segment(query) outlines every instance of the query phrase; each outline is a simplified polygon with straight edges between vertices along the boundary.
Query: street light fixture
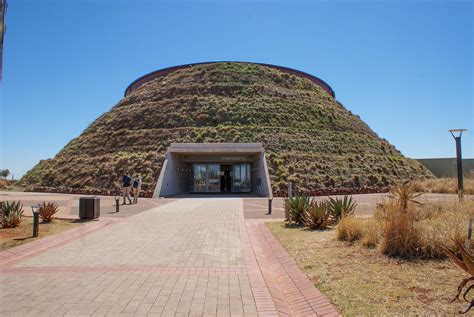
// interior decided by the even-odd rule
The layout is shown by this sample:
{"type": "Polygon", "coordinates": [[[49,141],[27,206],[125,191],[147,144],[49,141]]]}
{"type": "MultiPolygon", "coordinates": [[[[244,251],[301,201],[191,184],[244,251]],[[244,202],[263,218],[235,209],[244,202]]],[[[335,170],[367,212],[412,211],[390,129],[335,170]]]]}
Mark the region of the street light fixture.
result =
{"type": "Polygon", "coordinates": [[[456,144],[457,169],[458,187],[458,195],[461,200],[463,196],[463,176],[462,161],[461,140],[461,139],[463,132],[467,131],[467,129],[451,129],[449,131],[455,140],[456,144]]]}

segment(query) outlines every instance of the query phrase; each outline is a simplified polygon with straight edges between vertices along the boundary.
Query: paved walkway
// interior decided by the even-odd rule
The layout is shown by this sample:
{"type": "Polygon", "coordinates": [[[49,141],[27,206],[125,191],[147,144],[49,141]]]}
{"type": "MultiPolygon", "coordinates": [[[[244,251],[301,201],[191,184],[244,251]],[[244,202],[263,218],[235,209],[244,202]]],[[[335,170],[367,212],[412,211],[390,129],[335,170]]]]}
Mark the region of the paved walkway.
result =
{"type": "Polygon", "coordinates": [[[338,315],[325,296],[317,291],[271,234],[264,224],[258,220],[245,221],[242,198],[229,199],[179,199],[98,228],[83,235],[24,257],[13,257],[11,261],[0,258],[0,316],[33,316],[46,315],[59,316],[96,315],[217,316],[338,315]]]}
{"type": "MultiPolygon", "coordinates": [[[[0,191],[0,201],[21,201],[26,210],[25,214],[28,216],[31,215],[30,206],[40,204],[44,202],[55,202],[59,206],[59,211],[56,215],[57,217],[74,219],[78,218],[79,210],[79,198],[82,197],[93,196],[91,195],[63,194],[53,193],[18,192],[0,191]]],[[[120,212],[116,214],[115,200],[113,196],[95,196],[100,198],[101,213],[101,217],[110,217],[119,218],[128,217],[144,211],[156,206],[172,201],[172,199],[159,199],[141,198],[138,200],[138,204],[130,205],[120,205],[120,212]]],[[[120,203],[122,203],[122,198],[120,197],[120,203]]]]}

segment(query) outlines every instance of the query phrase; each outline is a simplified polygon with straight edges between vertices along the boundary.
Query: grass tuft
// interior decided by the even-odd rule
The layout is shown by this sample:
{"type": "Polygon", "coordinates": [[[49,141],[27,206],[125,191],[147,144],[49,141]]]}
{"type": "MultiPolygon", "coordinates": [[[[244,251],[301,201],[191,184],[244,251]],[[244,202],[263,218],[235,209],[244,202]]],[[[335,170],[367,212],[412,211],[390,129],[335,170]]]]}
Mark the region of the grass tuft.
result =
{"type": "Polygon", "coordinates": [[[339,223],[336,228],[336,235],[337,239],[341,241],[354,242],[359,240],[363,237],[364,233],[364,226],[363,219],[359,219],[352,216],[346,216],[348,217],[343,217],[339,223]]]}

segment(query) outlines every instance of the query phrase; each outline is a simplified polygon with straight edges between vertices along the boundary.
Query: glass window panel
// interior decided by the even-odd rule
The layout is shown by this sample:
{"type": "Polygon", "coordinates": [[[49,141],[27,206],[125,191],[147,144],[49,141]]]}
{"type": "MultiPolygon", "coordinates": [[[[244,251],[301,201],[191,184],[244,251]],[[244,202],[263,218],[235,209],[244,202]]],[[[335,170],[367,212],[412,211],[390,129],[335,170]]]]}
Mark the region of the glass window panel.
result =
{"type": "Polygon", "coordinates": [[[193,169],[193,184],[192,191],[195,192],[205,192],[206,190],[206,165],[204,164],[194,164],[193,169]]]}
{"type": "Polygon", "coordinates": [[[234,164],[233,169],[233,184],[232,191],[238,192],[240,191],[241,181],[241,166],[238,164],[234,164]]]}
{"type": "Polygon", "coordinates": [[[250,168],[250,164],[245,163],[243,164],[234,164],[233,169],[233,184],[232,191],[237,192],[249,192],[251,189],[250,168]]]}
{"type": "Polygon", "coordinates": [[[220,192],[220,165],[218,164],[209,164],[207,165],[208,169],[208,174],[207,172],[208,178],[208,191],[211,192],[220,192]]]}
{"type": "Polygon", "coordinates": [[[242,164],[241,169],[241,191],[246,192],[250,191],[250,164],[242,164]]]}

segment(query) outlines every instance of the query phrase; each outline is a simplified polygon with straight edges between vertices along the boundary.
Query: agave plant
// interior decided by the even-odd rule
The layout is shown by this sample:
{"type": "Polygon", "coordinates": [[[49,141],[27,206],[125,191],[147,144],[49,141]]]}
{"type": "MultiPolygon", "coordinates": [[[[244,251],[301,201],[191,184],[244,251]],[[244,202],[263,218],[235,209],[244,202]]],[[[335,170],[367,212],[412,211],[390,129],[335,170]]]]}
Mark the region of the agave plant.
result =
{"type": "Polygon", "coordinates": [[[52,219],[54,215],[58,212],[59,208],[57,204],[53,202],[48,202],[50,203],[43,202],[39,210],[39,215],[43,222],[48,223],[46,222],[51,222],[52,219]]]}
{"type": "Polygon", "coordinates": [[[415,199],[424,193],[417,193],[414,186],[412,185],[410,181],[406,181],[398,186],[392,188],[389,195],[390,198],[396,201],[399,206],[403,211],[407,211],[409,203],[422,204],[415,199]]]}
{"type": "Polygon", "coordinates": [[[474,297],[469,301],[467,298],[468,293],[474,288],[474,254],[463,245],[461,241],[457,239],[453,239],[455,244],[455,248],[450,248],[446,246],[441,245],[439,246],[452,261],[461,269],[470,275],[470,277],[462,280],[458,286],[457,293],[451,302],[451,303],[456,300],[460,301],[459,297],[463,291],[466,285],[471,284],[467,287],[462,296],[465,301],[470,303],[465,311],[461,311],[458,313],[464,314],[468,312],[474,305],[474,297]]]}
{"type": "Polygon", "coordinates": [[[311,199],[307,196],[296,195],[293,197],[289,197],[285,198],[284,204],[286,219],[289,223],[301,224],[303,220],[304,212],[308,209],[311,199]]]}
{"type": "Polygon", "coordinates": [[[353,201],[352,196],[345,195],[342,199],[338,197],[334,198],[330,197],[329,199],[328,206],[329,211],[331,220],[335,223],[339,222],[342,217],[353,215],[357,206],[357,202],[353,201]]]}
{"type": "Polygon", "coordinates": [[[324,201],[319,202],[312,199],[309,204],[307,209],[306,209],[302,218],[303,224],[308,227],[314,229],[323,229],[327,227],[329,220],[328,203],[324,201]]]}
{"type": "Polygon", "coordinates": [[[23,207],[19,201],[15,202],[11,202],[5,201],[0,206],[0,222],[3,228],[13,228],[18,226],[22,221],[23,211],[23,207]]]}

